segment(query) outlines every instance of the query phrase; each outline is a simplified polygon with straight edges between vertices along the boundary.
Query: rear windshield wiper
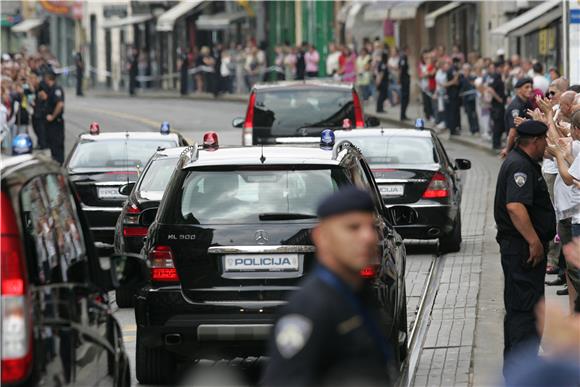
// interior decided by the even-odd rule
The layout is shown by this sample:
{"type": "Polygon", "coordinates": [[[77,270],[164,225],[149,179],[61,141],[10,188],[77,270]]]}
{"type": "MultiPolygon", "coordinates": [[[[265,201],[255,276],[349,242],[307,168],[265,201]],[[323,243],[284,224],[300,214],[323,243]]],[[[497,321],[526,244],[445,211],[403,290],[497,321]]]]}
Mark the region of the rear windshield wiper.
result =
{"type": "Polygon", "coordinates": [[[312,214],[294,213],[262,213],[258,215],[260,220],[286,220],[309,219],[314,219],[318,217],[312,214]]]}

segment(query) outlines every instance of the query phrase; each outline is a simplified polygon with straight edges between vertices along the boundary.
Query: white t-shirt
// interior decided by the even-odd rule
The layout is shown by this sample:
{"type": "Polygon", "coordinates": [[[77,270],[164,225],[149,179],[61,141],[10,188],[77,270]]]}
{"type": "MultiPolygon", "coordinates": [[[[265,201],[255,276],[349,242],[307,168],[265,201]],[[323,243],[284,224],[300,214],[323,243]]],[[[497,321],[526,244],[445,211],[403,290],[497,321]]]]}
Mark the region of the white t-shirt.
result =
{"type": "MultiPolygon", "coordinates": [[[[580,153],[578,153],[568,171],[575,181],[580,182],[580,153]]],[[[578,201],[575,213],[572,216],[572,224],[580,224],[580,203],[578,201]]],[[[571,188],[574,197],[580,198],[580,189],[575,184],[571,188]]],[[[580,141],[574,141],[574,143],[580,143],[580,141]]]]}
{"type": "Polygon", "coordinates": [[[341,53],[340,51],[336,51],[328,55],[326,62],[326,71],[327,75],[332,75],[333,73],[337,73],[339,69],[339,60],[341,53]]]}
{"type": "MultiPolygon", "coordinates": [[[[580,190],[575,188],[576,187],[566,185],[558,173],[554,185],[554,204],[558,220],[573,218],[573,223],[575,218],[578,222],[580,207],[580,190]]],[[[574,163],[580,163],[579,158],[580,160],[580,141],[573,141],[572,146],[572,154],[574,157],[574,163]]],[[[576,176],[576,174],[572,174],[572,176],[576,176]]],[[[572,172],[572,165],[570,169],[572,172]]],[[[574,168],[578,168],[576,165],[574,168]]]]}

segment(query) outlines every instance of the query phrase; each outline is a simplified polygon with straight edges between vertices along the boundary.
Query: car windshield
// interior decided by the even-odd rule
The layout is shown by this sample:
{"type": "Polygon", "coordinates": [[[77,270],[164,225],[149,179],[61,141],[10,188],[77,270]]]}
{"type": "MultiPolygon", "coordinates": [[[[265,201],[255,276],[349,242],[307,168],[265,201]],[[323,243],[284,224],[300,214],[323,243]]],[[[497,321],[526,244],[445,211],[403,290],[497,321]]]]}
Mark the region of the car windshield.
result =
{"type": "Polygon", "coordinates": [[[154,160],[144,173],[144,174],[139,185],[138,191],[142,193],[163,193],[170,179],[178,160],[175,156],[170,158],[161,158],[154,160]]]}
{"type": "Polygon", "coordinates": [[[342,127],[343,119],[348,118],[354,123],[354,112],[352,91],[348,89],[342,90],[320,88],[314,89],[298,89],[291,88],[283,90],[267,90],[257,92],[254,113],[254,127],[260,129],[271,129],[271,133],[275,135],[296,135],[299,128],[315,128],[328,127],[333,128],[342,127]]]}
{"type": "Polygon", "coordinates": [[[290,220],[315,218],[317,206],[322,199],[349,182],[344,169],[331,167],[324,169],[298,169],[291,165],[284,168],[266,169],[262,168],[229,170],[191,171],[184,181],[178,201],[179,212],[175,221],[181,223],[205,224],[212,223],[244,223],[274,220],[290,220]]]}
{"type": "Polygon", "coordinates": [[[144,166],[159,147],[167,148],[177,146],[174,141],[130,139],[126,141],[125,140],[111,140],[89,141],[79,143],[69,163],[69,168],[73,169],[88,168],[120,168],[144,166]]]}
{"type": "Polygon", "coordinates": [[[432,139],[428,137],[381,136],[369,136],[367,137],[360,137],[348,138],[353,144],[360,148],[367,161],[372,164],[380,163],[387,164],[430,164],[437,163],[438,159],[432,139]]]}

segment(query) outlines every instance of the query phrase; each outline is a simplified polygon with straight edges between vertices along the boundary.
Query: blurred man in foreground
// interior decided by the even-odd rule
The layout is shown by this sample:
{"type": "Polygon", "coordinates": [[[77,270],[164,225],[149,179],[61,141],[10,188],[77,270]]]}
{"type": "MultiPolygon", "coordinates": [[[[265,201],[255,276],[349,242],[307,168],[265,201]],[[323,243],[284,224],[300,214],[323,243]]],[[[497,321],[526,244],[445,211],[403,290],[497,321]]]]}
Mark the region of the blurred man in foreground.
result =
{"type": "Polygon", "coordinates": [[[390,386],[395,379],[389,377],[388,364],[392,356],[389,345],[379,326],[378,317],[372,306],[372,297],[360,275],[360,270],[372,263],[377,254],[378,235],[375,227],[374,204],[369,194],[351,186],[337,192],[323,201],[318,208],[319,224],[312,232],[312,238],[317,250],[317,254],[320,265],[303,284],[300,290],[293,295],[277,320],[269,346],[270,361],[262,380],[265,386],[375,385],[390,386]]]}

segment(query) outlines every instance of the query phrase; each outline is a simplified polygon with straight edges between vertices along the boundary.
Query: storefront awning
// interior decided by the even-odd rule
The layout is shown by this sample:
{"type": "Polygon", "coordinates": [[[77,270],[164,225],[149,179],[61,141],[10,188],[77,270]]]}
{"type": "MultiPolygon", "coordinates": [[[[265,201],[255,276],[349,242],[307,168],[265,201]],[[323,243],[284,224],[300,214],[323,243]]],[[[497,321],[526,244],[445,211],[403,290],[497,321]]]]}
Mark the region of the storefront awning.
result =
{"type": "Polygon", "coordinates": [[[491,34],[504,36],[511,35],[524,35],[529,32],[536,30],[556,19],[557,17],[561,16],[561,12],[558,6],[561,4],[561,0],[550,0],[539,5],[498,27],[491,31],[491,34]]]}
{"type": "Polygon", "coordinates": [[[448,4],[430,13],[425,16],[425,24],[426,28],[431,28],[435,26],[436,19],[440,16],[450,12],[455,9],[462,5],[462,2],[456,1],[448,4]]]}
{"type": "Polygon", "coordinates": [[[103,22],[102,27],[106,29],[113,28],[118,28],[136,24],[142,23],[152,19],[154,17],[151,15],[134,15],[123,18],[107,20],[103,22]]]}
{"type": "Polygon", "coordinates": [[[179,18],[194,10],[194,9],[204,1],[200,0],[184,0],[167,11],[161,15],[159,17],[157,21],[156,30],[162,32],[172,31],[175,23],[179,18]]]}
{"type": "Polygon", "coordinates": [[[364,18],[365,21],[382,21],[387,19],[392,20],[399,20],[414,19],[418,8],[425,1],[415,1],[410,0],[406,1],[380,1],[370,5],[365,9],[364,18]]]}
{"type": "Polygon", "coordinates": [[[23,21],[13,26],[12,25],[11,31],[16,33],[23,32],[28,32],[34,29],[39,27],[43,24],[43,20],[41,19],[27,19],[23,21]]]}
{"type": "Polygon", "coordinates": [[[241,12],[235,12],[227,13],[229,12],[220,13],[212,15],[200,15],[196,22],[196,26],[198,30],[216,30],[227,29],[234,22],[247,16],[247,12],[243,11],[241,12]]]}

